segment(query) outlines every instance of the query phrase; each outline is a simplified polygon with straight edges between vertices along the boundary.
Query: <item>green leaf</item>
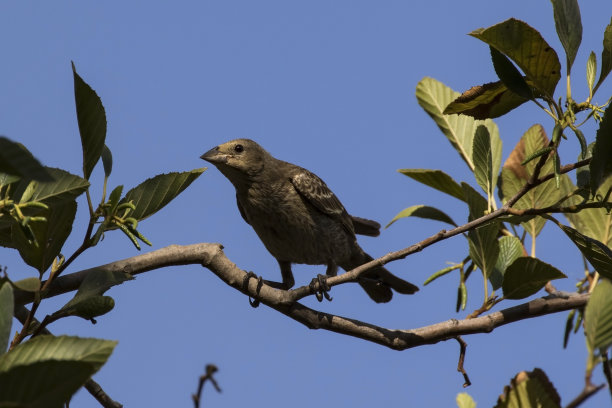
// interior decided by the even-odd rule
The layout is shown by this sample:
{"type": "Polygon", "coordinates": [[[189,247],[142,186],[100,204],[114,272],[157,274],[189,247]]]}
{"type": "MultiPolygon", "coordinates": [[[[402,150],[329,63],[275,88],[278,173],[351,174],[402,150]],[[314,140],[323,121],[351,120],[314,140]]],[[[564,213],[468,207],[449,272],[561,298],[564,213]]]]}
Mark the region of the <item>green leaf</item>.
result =
{"type": "Polygon", "coordinates": [[[14,299],[11,285],[5,280],[0,282],[0,359],[2,354],[4,354],[7,349],[9,343],[11,331],[13,317],[14,299]]]}
{"type": "Polygon", "coordinates": [[[592,96],[597,72],[597,61],[595,53],[592,50],[587,61],[586,75],[589,91],[589,95],[592,96]]]}
{"type": "Polygon", "coordinates": [[[72,229],[72,225],[76,213],[77,203],[73,200],[54,205],[48,213],[46,222],[40,221],[33,221],[29,223],[39,246],[30,241],[18,224],[12,226],[11,231],[12,239],[22,258],[27,264],[35,268],[41,273],[47,270],[51,265],[53,261],[59,254],[64,244],[72,229]]]}
{"type": "Polygon", "coordinates": [[[495,267],[489,278],[494,291],[502,287],[504,275],[507,269],[515,260],[524,255],[524,250],[520,239],[514,236],[505,236],[499,239],[499,256],[495,265],[495,267]]]}
{"type": "Polygon", "coordinates": [[[495,184],[494,180],[493,161],[491,145],[491,138],[487,129],[485,126],[480,125],[476,130],[473,145],[473,150],[472,154],[475,166],[474,173],[477,182],[487,195],[490,201],[492,201],[493,193],[495,184]]]}
{"type": "MultiPolygon", "coordinates": [[[[505,114],[528,101],[528,100],[509,90],[503,82],[497,81],[498,82],[488,83],[472,87],[463,93],[446,106],[443,114],[462,114],[467,115],[479,120],[499,117],[505,114]]],[[[525,79],[529,87],[532,86],[532,81],[525,79]]]]}
{"type": "MultiPolygon", "coordinates": [[[[502,202],[506,202],[518,192],[528,181],[531,177],[537,164],[538,160],[530,161],[524,166],[520,163],[526,162],[525,158],[530,156],[548,146],[548,139],[542,125],[534,125],[526,132],[510,154],[502,169],[500,190],[502,202]]],[[[540,208],[546,207],[554,204],[562,198],[567,192],[566,188],[556,189],[555,181],[551,179],[532,189],[523,196],[513,207],[517,209],[540,208]]],[[[536,217],[522,224],[525,229],[532,237],[536,237],[542,229],[545,223],[545,219],[541,217],[536,217]]],[[[552,160],[548,159],[540,171],[541,176],[555,172],[552,160]]],[[[570,184],[567,175],[561,175],[564,187],[570,184]]]]}
{"type": "Polygon", "coordinates": [[[601,68],[600,76],[595,89],[598,89],[612,69],[612,17],[611,22],[607,26],[604,32],[601,68]]]}
{"type": "Polygon", "coordinates": [[[59,314],[63,316],[77,316],[87,320],[91,320],[96,317],[103,315],[111,311],[114,307],[115,303],[113,298],[109,296],[92,296],[82,300],[70,307],[59,311],[59,314]]]}
{"type": "Polygon", "coordinates": [[[509,386],[505,386],[503,392],[498,399],[495,408],[561,408],[560,396],[544,372],[540,368],[536,368],[531,372],[522,371],[513,378],[509,386]]]}
{"type": "MultiPolygon", "coordinates": [[[[593,208],[591,209],[584,209],[577,213],[569,213],[565,214],[573,228],[585,235],[601,242],[608,247],[612,246],[612,213],[608,213],[605,208],[593,208]]],[[[612,177],[609,177],[600,187],[595,194],[603,197],[612,185],[612,177]]],[[[569,199],[567,205],[575,205],[584,202],[584,198],[579,196],[574,196],[569,199]]],[[[611,202],[612,198],[608,198],[611,202]]]]}
{"type": "Polygon", "coordinates": [[[503,54],[490,45],[490,51],[495,71],[502,82],[508,89],[524,99],[533,99],[533,93],[531,89],[528,85],[523,76],[509,59],[503,54]]]}
{"type": "Polygon", "coordinates": [[[441,170],[421,169],[400,169],[397,171],[419,182],[458,199],[464,201],[463,191],[460,185],[450,176],[441,170]]]}
{"type": "Polygon", "coordinates": [[[207,169],[201,168],[186,172],[180,173],[176,172],[158,175],[145,181],[136,187],[130,190],[121,201],[120,204],[132,201],[137,208],[129,215],[139,221],[148,217],[161,209],[185,189],[207,169]]]}
{"type": "Polygon", "coordinates": [[[601,279],[599,283],[595,288],[592,293],[587,304],[585,312],[585,331],[589,345],[593,350],[600,349],[607,349],[612,343],[612,283],[606,279],[601,279]]]}
{"type": "Polygon", "coordinates": [[[582,39],[582,30],[581,17],[578,2],[577,0],[551,0],[553,7],[555,25],[558,36],[565,50],[567,58],[567,71],[570,72],[582,39]]]}
{"type": "Polygon", "coordinates": [[[0,406],[26,406],[35,408],[56,407],[65,402],[107,361],[117,342],[100,339],[42,335],[18,345],[14,349],[0,357],[0,393],[0,406]]]}
{"type": "Polygon", "coordinates": [[[122,284],[123,282],[134,279],[131,274],[121,271],[92,270],[87,275],[80,285],[78,290],[74,297],[59,310],[67,310],[75,307],[81,302],[91,298],[101,296],[110,288],[116,285],[122,284]]]}
{"type": "Polygon", "coordinates": [[[394,217],[384,228],[387,228],[399,219],[412,216],[421,218],[434,220],[444,222],[452,225],[457,227],[457,225],[448,215],[434,207],[427,206],[423,205],[416,205],[407,208],[403,210],[394,217]]]}
{"type": "Polygon", "coordinates": [[[476,404],[470,395],[466,393],[459,393],[456,398],[456,403],[457,401],[458,408],[476,408],[476,404]]]}
{"type": "Polygon", "coordinates": [[[568,226],[558,224],[559,226],[574,243],[585,257],[597,271],[603,276],[609,279],[612,279],[612,251],[609,247],[597,240],[589,237],[568,226]]]}
{"type": "Polygon", "coordinates": [[[472,151],[472,143],[477,126],[484,124],[488,129],[491,135],[500,134],[496,124],[490,120],[482,122],[476,121],[471,117],[464,115],[448,115],[444,112],[446,107],[460,95],[453,90],[442,83],[432,78],[424,77],[418,84],[416,88],[416,96],[419,104],[436,123],[442,132],[472,171],[474,167],[471,155],[472,151]]]}
{"type": "Polygon", "coordinates": [[[107,178],[109,177],[112,171],[112,165],[113,163],[112,158],[112,154],[109,148],[105,145],[104,144],[103,149],[101,155],[105,176],[107,178]]]}
{"type": "Polygon", "coordinates": [[[536,293],[545,286],[548,281],[568,277],[551,265],[542,261],[537,258],[527,257],[519,257],[507,268],[504,277],[502,287],[505,299],[523,299],[536,293]]]}
{"type": "Polygon", "coordinates": [[[107,124],[105,110],[99,97],[96,93],[77,73],[74,63],[72,65],[74,84],[75,100],[79,130],[81,138],[83,153],[83,175],[88,180],[103,151],[106,136],[107,124]]]}
{"type": "MultiPolygon", "coordinates": [[[[37,182],[31,196],[28,201],[37,201],[52,205],[60,202],[73,200],[85,191],[89,186],[89,182],[82,178],[57,168],[46,168],[54,179],[52,182],[37,182]]],[[[15,201],[22,202],[26,201],[21,199],[31,182],[21,179],[15,186],[14,194],[11,195],[15,201]]]]}
{"type": "Polygon", "coordinates": [[[41,280],[37,277],[29,277],[31,278],[26,278],[12,283],[17,288],[23,291],[32,292],[38,292],[41,287],[41,280]]]}
{"type": "Polygon", "coordinates": [[[612,105],[609,105],[606,109],[598,130],[597,129],[595,144],[593,148],[592,159],[589,167],[590,173],[590,185],[592,193],[595,194],[601,183],[610,176],[612,175],[612,150],[612,105]]]}
{"type": "MultiPolygon", "coordinates": [[[[497,240],[497,236],[500,226],[496,223],[491,223],[468,232],[469,255],[472,260],[481,270],[487,280],[494,269],[499,253],[499,244],[497,240]]],[[[466,183],[462,183],[462,187],[468,204],[470,213],[469,217],[469,221],[474,220],[484,215],[487,208],[487,200],[466,183]]]]}
{"type": "Polygon", "coordinates": [[[10,175],[18,176],[29,180],[46,181],[53,181],[52,177],[48,172],[32,154],[20,143],[16,143],[5,137],[0,136],[0,172],[10,175]]]}
{"type": "Polygon", "coordinates": [[[0,188],[11,184],[14,183],[20,179],[20,177],[19,176],[11,175],[4,173],[0,172],[0,188]]]}
{"type": "Polygon", "coordinates": [[[521,20],[509,19],[503,22],[488,28],[475,30],[470,35],[481,40],[506,55],[516,63],[540,92],[552,98],[554,91],[559,80],[561,67],[556,52],[548,45],[539,32],[521,20]]]}

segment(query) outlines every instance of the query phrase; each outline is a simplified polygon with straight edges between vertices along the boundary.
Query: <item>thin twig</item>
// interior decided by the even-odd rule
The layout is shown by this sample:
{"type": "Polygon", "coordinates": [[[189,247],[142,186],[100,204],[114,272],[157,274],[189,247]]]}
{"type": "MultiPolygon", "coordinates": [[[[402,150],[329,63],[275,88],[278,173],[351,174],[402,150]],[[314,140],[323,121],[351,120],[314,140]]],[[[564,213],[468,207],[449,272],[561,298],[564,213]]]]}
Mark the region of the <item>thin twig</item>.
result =
{"type": "Polygon", "coordinates": [[[607,385],[604,383],[596,386],[590,383],[587,383],[579,395],[570,402],[565,408],[576,408],[586,401],[586,400],[605,387],[607,385]]]}
{"type": "MultiPolygon", "coordinates": [[[[90,241],[94,223],[92,218],[87,228],[84,239],[80,247],[55,271],[51,273],[49,279],[43,283],[41,285],[40,293],[44,293],[56,278],[83,252],[91,246],[90,241]]],[[[23,327],[14,338],[10,345],[9,350],[13,348],[18,344],[22,342],[27,335],[29,326],[34,319],[37,310],[43,297],[39,297],[41,298],[35,299],[27,317],[23,323],[23,327]]]]}
{"type": "Polygon", "coordinates": [[[204,385],[206,381],[210,381],[213,385],[217,392],[221,393],[222,391],[218,384],[213,376],[219,369],[213,364],[207,364],[205,370],[205,374],[199,377],[199,381],[197,391],[196,393],[192,394],[192,398],[194,403],[194,408],[199,408],[201,400],[201,395],[204,385]]]}
{"type": "Polygon", "coordinates": [[[462,373],[464,378],[464,382],[463,387],[465,388],[471,385],[471,382],[467,373],[464,368],[464,363],[467,345],[467,343],[459,336],[454,337],[458,342],[460,346],[460,351],[457,369],[458,372],[462,373]]]}

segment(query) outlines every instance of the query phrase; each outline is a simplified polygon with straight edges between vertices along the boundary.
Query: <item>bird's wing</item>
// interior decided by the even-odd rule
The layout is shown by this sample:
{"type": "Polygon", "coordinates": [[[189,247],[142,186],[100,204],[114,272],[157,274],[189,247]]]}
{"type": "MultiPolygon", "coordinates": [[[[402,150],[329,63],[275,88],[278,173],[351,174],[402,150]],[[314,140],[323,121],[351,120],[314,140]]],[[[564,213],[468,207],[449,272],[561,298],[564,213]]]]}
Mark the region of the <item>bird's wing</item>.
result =
{"type": "Polygon", "coordinates": [[[341,222],[346,230],[354,235],[354,228],[351,218],[337,197],[319,177],[305,169],[300,168],[290,179],[291,183],[300,195],[321,212],[341,222]]]}
{"type": "Polygon", "coordinates": [[[247,218],[244,210],[237,195],[236,199],[237,205],[237,206],[242,217],[245,221],[246,222],[250,225],[250,223],[247,218]]]}

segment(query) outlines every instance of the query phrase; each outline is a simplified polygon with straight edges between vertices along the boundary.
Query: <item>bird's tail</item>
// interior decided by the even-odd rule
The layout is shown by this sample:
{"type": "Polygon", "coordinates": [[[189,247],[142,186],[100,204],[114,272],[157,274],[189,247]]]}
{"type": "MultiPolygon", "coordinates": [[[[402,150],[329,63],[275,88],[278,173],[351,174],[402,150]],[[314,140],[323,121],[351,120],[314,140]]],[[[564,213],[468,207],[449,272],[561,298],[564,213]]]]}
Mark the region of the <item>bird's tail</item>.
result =
{"type": "MultiPolygon", "coordinates": [[[[369,270],[357,281],[370,297],[373,300],[378,303],[384,303],[389,302],[392,298],[393,294],[391,289],[402,294],[412,294],[418,291],[418,287],[394,275],[382,266],[378,266],[369,270]]],[[[349,270],[374,259],[371,256],[362,252],[361,258],[353,267],[342,269],[349,270]]]]}

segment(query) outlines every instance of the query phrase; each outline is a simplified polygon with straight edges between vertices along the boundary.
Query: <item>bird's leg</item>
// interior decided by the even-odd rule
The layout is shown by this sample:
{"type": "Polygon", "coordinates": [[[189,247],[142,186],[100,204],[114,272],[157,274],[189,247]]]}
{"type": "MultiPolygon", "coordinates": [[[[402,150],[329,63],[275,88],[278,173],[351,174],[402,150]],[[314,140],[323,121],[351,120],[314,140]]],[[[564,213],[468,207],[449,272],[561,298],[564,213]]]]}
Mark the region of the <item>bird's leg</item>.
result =
{"type": "Polygon", "coordinates": [[[295,282],[293,276],[291,268],[291,262],[279,261],[278,260],[281,271],[282,278],[282,282],[271,281],[267,280],[263,280],[263,283],[276,289],[287,290],[291,289],[294,285],[295,282]]]}
{"type": "Polygon", "coordinates": [[[312,280],[309,286],[314,293],[318,301],[321,302],[324,296],[328,301],[332,301],[333,299],[328,293],[331,289],[327,282],[328,277],[337,275],[338,267],[335,263],[331,263],[327,265],[326,275],[317,274],[317,277],[312,280]],[[315,289],[317,282],[319,286],[318,290],[315,289]]]}

